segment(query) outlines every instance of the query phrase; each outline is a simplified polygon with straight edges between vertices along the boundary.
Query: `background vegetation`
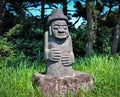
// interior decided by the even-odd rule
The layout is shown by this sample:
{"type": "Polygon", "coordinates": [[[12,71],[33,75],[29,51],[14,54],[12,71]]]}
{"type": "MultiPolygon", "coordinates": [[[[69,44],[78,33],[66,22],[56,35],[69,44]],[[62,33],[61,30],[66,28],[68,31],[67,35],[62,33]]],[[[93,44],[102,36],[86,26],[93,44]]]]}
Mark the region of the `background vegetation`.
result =
{"type": "Polygon", "coordinates": [[[77,96],[88,97],[120,97],[119,89],[120,90],[119,82],[120,78],[119,72],[120,66],[120,44],[119,40],[120,34],[120,0],[0,0],[0,97],[41,97],[41,95],[37,90],[33,88],[31,80],[32,76],[34,72],[43,71],[45,70],[45,65],[46,63],[44,59],[44,31],[48,30],[46,25],[49,14],[47,12],[53,9],[58,8],[63,10],[64,14],[68,16],[70,21],[73,17],[76,18],[76,21],[68,23],[71,36],[72,36],[73,46],[74,53],[76,58],[76,62],[73,66],[74,69],[80,71],[88,72],[92,74],[94,78],[95,88],[94,90],[90,92],[84,91],[80,92],[77,96]],[[82,17],[83,21],[76,29],[75,26],[82,17]],[[34,9],[37,13],[39,9],[39,15],[35,15],[30,11],[34,9]],[[72,4],[72,8],[68,7],[72,4]]]}

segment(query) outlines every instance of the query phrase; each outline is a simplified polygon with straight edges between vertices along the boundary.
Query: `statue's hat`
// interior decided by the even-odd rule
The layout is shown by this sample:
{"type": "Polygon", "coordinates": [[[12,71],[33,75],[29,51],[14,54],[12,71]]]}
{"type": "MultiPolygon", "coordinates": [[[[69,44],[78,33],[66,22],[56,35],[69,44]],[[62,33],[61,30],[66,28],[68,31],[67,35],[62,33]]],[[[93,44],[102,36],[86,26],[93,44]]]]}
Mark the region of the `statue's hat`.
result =
{"type": "Polygon", "coordinates": [[[54,9],[51,13],[48,19],[47,24],[50,25],[52,21],[57,20],[66,20],[64,21],[68,22],[68,18],[64,15],[63,11],[62,11],[58,9],[54,9]]]}

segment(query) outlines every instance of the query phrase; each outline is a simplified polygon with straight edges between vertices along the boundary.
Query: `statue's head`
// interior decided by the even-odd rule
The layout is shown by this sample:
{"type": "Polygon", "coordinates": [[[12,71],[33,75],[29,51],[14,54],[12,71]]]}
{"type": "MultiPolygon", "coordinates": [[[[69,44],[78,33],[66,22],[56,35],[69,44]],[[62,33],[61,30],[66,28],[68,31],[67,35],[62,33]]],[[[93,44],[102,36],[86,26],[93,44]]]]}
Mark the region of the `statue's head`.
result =
{"type": "Polygon", "coordinates": [[[60,39],[64,39],[68,37],[69,36],[68,25],[67,26],[68,19],[63,13],[62,11],[58,9],[54,9],[48,19],[49,31],[51,37],[53,35],[55,38],[60,39]]]}

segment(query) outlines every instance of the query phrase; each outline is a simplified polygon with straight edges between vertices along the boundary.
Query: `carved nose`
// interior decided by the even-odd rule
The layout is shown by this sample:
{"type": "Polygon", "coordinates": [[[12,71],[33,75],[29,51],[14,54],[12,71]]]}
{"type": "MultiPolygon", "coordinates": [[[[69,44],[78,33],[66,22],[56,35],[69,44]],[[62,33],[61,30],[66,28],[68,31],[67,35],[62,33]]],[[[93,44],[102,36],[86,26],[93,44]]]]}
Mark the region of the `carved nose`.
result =
{"type": "Polygon", "coordinates": [[[61,26],[58,31],[60,32],[58,33],[64,33],[64,30],[61,26]]]}

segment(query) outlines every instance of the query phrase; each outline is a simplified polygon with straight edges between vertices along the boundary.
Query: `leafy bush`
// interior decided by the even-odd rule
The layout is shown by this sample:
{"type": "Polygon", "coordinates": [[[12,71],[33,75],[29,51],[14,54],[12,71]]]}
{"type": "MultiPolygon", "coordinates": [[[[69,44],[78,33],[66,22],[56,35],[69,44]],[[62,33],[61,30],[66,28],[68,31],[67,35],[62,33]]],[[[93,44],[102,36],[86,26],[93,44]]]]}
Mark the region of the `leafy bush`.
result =
{"type": "Polygon", "coordinates": [[[42,30],[41,30],[39,25],[40,25],[38,21],[39,19],[36,20],[32,18],[29,18],[25,20],[23,24],[17,24],[11,29],[7,32],[7,36],[8,40],[12,42],[14,44],[14,48],[17,49],[18,52],[23,52],[26,57],[29,57],[29,59],[36,59],[40,60],[43,56],[43,51],[44,47],[43,42],[44,38],[44,34],[42,30]]]}
{"type": "Polygon", "coordinates": [[[78,28],[77,30],[73,29],[74,30],[71,30],[70,34],[71,34],[73,45],[73,49],[76,56],[76,57],[80,56],[84,56],[85,55],[86,47],[87,40],[86,33],[86,29],[82,28],[78,28]]]}
{"type": "Polygon", "coordinates": [[[0,67],[2,68],[5,62],[11,61],[9,62],[13,63],[15,61],[16,57],[15,50],[12,44],[10,43],[12,42],[8,42],[6,37],[4,37],[0,36],[0,67]]]}
{"type": "MultiPolygon", "coordinates": [[[[111,28],[108,29],[107,27],[103,27],[99,29],[98,30],[96,33],[96,37],[94,45],[93,43],[93,48],[95,53],[99,53],[103,54],[101,53],[107,54],[111,53],[112,34],[114,31],[114,29],[113,28],[109,29],[111,28]]],[[[71,34],[72,37],[73,47],[74,52],[77,57],[82,56],[84,56],[86,51],[87,37],[87,33],[85,28],[78,28],[77,30],[75,29],[71,30],[70,34],[71,34]]]]}
{"type": "Polygon", "coordinates": [[[114,30],[113,29],[109,29],[106,27],[102,27],[101,30],[100,28],[96,34],[96,42],[94,46],[95,51],[99,53],[104,53],[104,54],[112,52],[111,51],[111,47],[112,43],[111,45],[112,41],[112,32],[114,32],[114,30]]]}

